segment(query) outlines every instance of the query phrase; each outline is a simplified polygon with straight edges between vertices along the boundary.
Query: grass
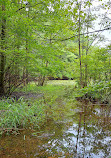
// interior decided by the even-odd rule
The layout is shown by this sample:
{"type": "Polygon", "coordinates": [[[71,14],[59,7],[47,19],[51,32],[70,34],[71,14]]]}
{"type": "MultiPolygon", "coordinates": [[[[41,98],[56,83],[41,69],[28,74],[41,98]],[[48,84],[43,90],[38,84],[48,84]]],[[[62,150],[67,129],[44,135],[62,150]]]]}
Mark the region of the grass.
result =
{"type": "Polygon", "coordinates": [[[32,82],[25,87],[17,89],[17,92],[25,92],[25,94],[33,94],[36,96],[35,94],[43,94],[38,98],[34,97],[36,98],[31,97],[27,99],[19,98],[19,100],[16,100],[8,98],[9,99],[2,98],[2,100],[0,100],[0,125],[1,135],[5,129],[6,132],[7,130],[8,129],[15,129],[31,127],[32,128],[39,127],[40,124],[44,123],[44,122],[48,116],[56,120],[60,119],[60,114],[57,110],[61,108],[62,110],[61,112],[65,114],[66,112],[70,111],[71,107],[74,103],[75,97],[80,97],[85,95],[86,93],[94,97],[97,95],[99,95],[95,97],[100,97],[100,94],[105,98],[104,92],[108,96],[109,93],[110,95],[110,82],[106,83],[102,83],[96,84],[92,86],[86,87],[80,90],[81,89],[75,89],[75,86],[77,86],[76,82],[72,80],[71,81],[67,80],[55,80],[53,81],[47,81],[44,86],[38,86],[33,82],[32,82]]]}
{"type": "Polygon", "coordinates": [[[74,89],[77,84],[75,81],[71,80],[72,81],[62,80],[55,80],[53,81],[47,81],[44,86],[38,86],[33,82],[32,82],[25,87],[17,89],[17,92],[25,92],[25,94],[42,94],[40,98],[36,98],[31,97],[27,99],[19,98],[19,100],[16,100],[8,98],[9,99],[2,98],[2,100],[0,100],[0,127],[1,135],[4,131],[8,131],[8,129],[12,129],[16,130],[22,128],[27,128],[29,127],[34,128],[38,128],[44,123],[47,118],[48,117],[52,118],[55,120],[61,119],[61,113],[64,115],[64,116],[68,114],[68,115],[72,114],[70,110],[73,105],[75,101],[75,97],[80,96],[82,96],[87,93],[92,95],[90,96],[95,97],[95,95],[103,96],[105,90],[105,94],[109,94],[110,93],[109,88],[110,90],[110,83],[106,83],[106,84],[102,83],[91,87],[91,86],[85,88],[80,90],[81,89],[74,89]],[[61,110],[61,112],[60,114],[60,112],[57,110],[61,110]]]}
{"type": "MultiPolygon", "coordinates": [[[[46,82],[48,83],[44,85],[46,86],[38,86],[33,82],[32,82],[28,85],[26,87],[20,88],[19,87],[17,91],[19,92],[21,91],[26,93],[42,93],[43,95],[43,97],[35,99],[31,98],[27,99],[26,100],[21,97],[19,100],[9,99],[11,98],[0,100],[0,125],[1,135],[4,131],[8,131],[8,129],[12,129],[17,130],[17,129],[30,127],[32,128],[39,127],[40,124],[44,122],[48,114],[50,117],[54,117],[56,116],[54,112],[55,111],[57,111],[59,104],[58,106],[58,102],[55,102],[59,99],[61,103],[61,101],[66,94],[69,88],[76,86],[74,81],[53,81],[49,82],[46,82]]],[[[66,108],[68,110],[69,108],[70,107],[66,108]]]]}
{"type": "Polygon", "coordinates": [[[36,82],[32,82],[25,87],[21,88],[23,89],[18,89],[18,91],[22,91],[25,92],[23,91],[28,92],[37,92],[35,93],[42,91],[49,91],[47,92],[52,91],[52,92],[62,87],[72,87],[73,86],[74,87],[78,84],[73,80],[52,80],[50,81],[46,81],[44,86],[37,86],[37,83],[36,82]]]}
{"type": "Polygon", "coordinates": [[[70,86],[76,86],[78,84],[73,80],[50,80],[52,81],[47,81],[46,84],[49,85],[57,85],[70,86]]]}
{"type": "Polygon", "coordinates": [[[29,126],[31,125],[29,124],[33,124],[33,126],[38,126],[40,122],[42,122],[43,121],[45,117],[45,113],[44,110],[45,110],[43,102],[37,100],[34,102],[29,106],[28,107],[28,102],[26,102],[22,99],[18,100],[19,101],[14,101],[10,99],[5,99],[7,100],[2,99],[1,101],[0,99],[0,123],[1,135],[3,132],[3,130],[7,131],[7,129],[13,129],[15,130],[21,128],[25,128],[29,126]]]}

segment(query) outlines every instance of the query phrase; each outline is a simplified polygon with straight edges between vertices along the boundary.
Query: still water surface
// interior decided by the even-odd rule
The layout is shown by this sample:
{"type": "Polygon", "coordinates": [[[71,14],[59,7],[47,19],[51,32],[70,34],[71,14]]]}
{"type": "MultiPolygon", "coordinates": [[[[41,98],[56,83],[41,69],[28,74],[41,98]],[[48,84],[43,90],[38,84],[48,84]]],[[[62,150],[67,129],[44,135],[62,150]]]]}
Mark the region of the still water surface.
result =
{"type": "Polygon", "coordinates": [[[64,112],[64,108],[60,107],[60,109],[56,109],[56,115],[59,117],[55,119],[54,118],[48,117],[45,123],[41,128],[37,130],[29,129],[21,131],[20,134],[16,135],[2,136],[0,139],[0,158],[109,158],[111,155],[111,107],[107,106],[95,105],[81,104],[77,104],[79,105],[73,105],[73,106],[68,112],[64,112]]]}

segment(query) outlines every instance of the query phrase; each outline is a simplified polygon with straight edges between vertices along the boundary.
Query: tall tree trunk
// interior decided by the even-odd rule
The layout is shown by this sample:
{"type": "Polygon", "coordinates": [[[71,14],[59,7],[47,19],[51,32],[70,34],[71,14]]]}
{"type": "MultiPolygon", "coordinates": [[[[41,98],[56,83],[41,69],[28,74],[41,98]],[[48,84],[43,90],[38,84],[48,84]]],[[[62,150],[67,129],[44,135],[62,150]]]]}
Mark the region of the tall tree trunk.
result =
{"type": "Polygon", "coordinates": [[[88,36],[89,32],[89,23],[90,9],[90,5],[89,7],[88,13],[87,24],[87,44],[86,51],[86,55],[85,68],[85,85],[83,86],[87,86],[88,75],[88,71],[87,58],[89,47],[89,34],[88,36]]]}
{"type": "Polygon", "coordinates": [[[79,16],[78,25],[79,23],[78,31],[78,35],[79,49],[79,58],[80,72],[80,85],[82,88],[82,68],[81,55],[81,44],[80,37],[81,25],[81,21],[80,14],[81,8],[81,4],[78,4],[79,12],[79,16]]]}
{"type": "MultiPolygon", "coordinates": [[[[1,49],[0,58],[1,56],[0,63],[1,61],[0,66],[0,95],[4,95],[5,94],[4,81],[4,77],[5,63],[5,57],[4,53],[5,47],[5,35],[6,25],[6,21],[4,17],[2,17],[2,21],[1,34],[1,49]]],[[[5,5],[2,5],[2,11],[5,11],[5,5]]]]}
{"type": "MultiPolygon", "coordinates": [[[[29,39],[28,39],[28,33],[29,33],[29,31],[28,28],[26,29],[26,84],[28,84],[28,76],[30,75],[28,74],[28,68],[27,67],[28,66],[28,58],[27,55],[28,55],[29,49],[28,45],[29,45],[29,41],[28,41],[29,39]]],[[[27,16],[29,18],[29,8],[28,7],[27,16]]],[[[26,26],[27,27],[27,26],[26,26]]]]}
{"type": "MultiPolygon", "coordinates": [[[[28,27],[26,24],[26,30],[25,34],[26,32],[25,44],[25,48],[26,52],[25,61],[24,60],[25,64],[23,68],[23,82],[25,87],[27,83],[28,85],[28,75],[29,77],[28,71],[28,67],[27,69],[28,63],[28,55],[29,49],[28,44],[29,46],[28,35],[28,31],[29,33],[28,28],[28,27]]],[[[26,17],[29,18],[29,10],[27,10],[27,12],[26,17]]]]}
{"type": "MultiPolygon", "coordinates": [[[[84,37],[84,31],[83,31],[82,44],[82,50],[81,59],[83,62],[84,58],[83,59],[84,55],[84,47],[85,49],[84,44],[85,46],[84,40],[85,42],[84,37]]],[[[82,73],[82,79],[84,82],[85,74],[85,73],[82,73]]],[[[85,82],[81,83],[84,84],[84,83],[85,82]]]]}
{"type": "Polygon", "coordinates": [[[87,82],[88,72],[87,68],[88,70],[87,65],[87,57],[88,51],[89,43],[88,30],[88,23],[87,26],[87,42],[86,55],[85,68],[85,85],[83,86],[87,86],[87,82]]]}
{"type": "Polygon", "coordinates": [[[26,39],[26,68],[25,66],[26,72],[25,71],[26,75],[25,78],[26,76],[26,84],[28,84],[28,68],[27,70],[28,62],[27,56],[28,52],[28,39],[26,39]]]}

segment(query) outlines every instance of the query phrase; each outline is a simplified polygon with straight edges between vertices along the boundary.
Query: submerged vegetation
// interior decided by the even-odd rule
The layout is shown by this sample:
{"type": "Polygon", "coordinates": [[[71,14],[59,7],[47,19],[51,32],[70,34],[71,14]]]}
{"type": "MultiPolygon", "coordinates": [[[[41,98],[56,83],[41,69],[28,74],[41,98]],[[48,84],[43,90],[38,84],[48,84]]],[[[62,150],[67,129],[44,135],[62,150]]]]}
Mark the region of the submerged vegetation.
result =
{"type": "MultiPolygon", "coordinates": [[[[111,106],[104,104],[100,105],[87,102],[80,102],[76,101],[76,96],[81,97],[89,91],[91,95],[93,93],[87,89],[86,91],[84,87],[84,92],[76,87],[77,83],[71,80],[72,81],[52,81],[47,83],[43,86],[38,86],[32,82],[25,87],[16,89],[18,90],[7,99],[3,98],[0,103],[0,126],[3,128],[0,128],[2,136],[1,137],[0,152],[1,156],[7,157],[7,155],[13,158],[26,157],[26,153],[28,157],[37,157],[42,158],[55,157],[73,158],[86,156],[89,157],[95,157],[99,158],[103,157],[110,158],[111,153],[110,148],[110,143],[111,139],[110,137],[111,123],[110,125],[111,117],[111,106]],[[16,96],[14,99],[14,95],[16,96]]],[[[102,83],[97,89],[103,87],[102,83]]]]}
{"type": "MultiPolygon", "coordinates": [[[[8,98],[2,98],[0,101],[0,128],[1,134],[5,132],[14,133],[12,132],[23,128],[39,128],[39,125],[43,123],[44,123],[45,119],[47,119],[47,114],[51,112],[51,116],[54,115],[54,111],[53,110],[59,105],[55,105],[56,98],[57,99],[62,99],[65,93],[65,88],[68,88],[68,86],[51,84],[43,87],[39,87],[35,84],[33,82],[31,83],[25,87],[21,88],[18,88],[17,92],[15,92],[8,98]]],[[[59,83],[54,82],[57,84],[59,83]]]]}
{"type": "Polygon", "coordinates": [[[25,102],[22,98],[18,100],[18,101],[10,99],[2,99],[0,102],[0,127],[1,133],[4,132],[14,133],[12,132],[20,129],[23,128],[28,128],[29,126],[33,126],[38,127],[40,122],[43,122],[45,115],[44,109],[45,111],[44,104],[43,105],[42,101],[37,101],[37,100],[29,104],[26,100],[25,102]]]}
{"type": "MultiPolygon", "coordinates": [[[[22,129],[29,128],[38,128],[43,124],[44,124],[45,120],[49,118],[53,119],[56,114],[58,106],[59,106],[58,101],[59,101],[61,105],[61,102],[65,102],[64,106],[64,110],[69,111],[69,114],[71,114],[70,108],[71,108],[72,103],[79,99],[91,101],[93,103],[98,104],[100,103],[105,105],[106,104],[110,104],[111,98],[111,82],[101,82],[97,84],[93,84],[83,88],[84,89],[75,88],[77,87],[77,83],[73,80],[69,81],[65,81],[61,80],[61,81],[56,80],[54,81],[48,81],[42,88],[41,86],[37,86],[34,82],[32,82],[25,87],[21,88],[21,87],[17,89],[17,91],[13,93],[10,97],[6,99],[5,97],[0,100],[0,128],[1,134],[5,132],[12,133],[15,131],[22,129]],[[70,102],[70,107],[69,105],[70,102]]],[[[56,117],[55,117],[56,120],[58,118],[56,117]]]]}

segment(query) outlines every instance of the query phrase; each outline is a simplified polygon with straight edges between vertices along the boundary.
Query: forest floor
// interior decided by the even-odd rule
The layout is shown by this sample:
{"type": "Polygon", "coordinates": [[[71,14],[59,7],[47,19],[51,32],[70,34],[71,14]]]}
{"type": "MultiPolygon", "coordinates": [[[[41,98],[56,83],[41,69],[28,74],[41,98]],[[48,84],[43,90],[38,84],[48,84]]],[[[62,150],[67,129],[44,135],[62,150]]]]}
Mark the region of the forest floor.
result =
{"type": "Polygon", "coordinates": [[[10,97],[16,99],[17,100],[21,98],[22,97],[25,99],[33,98],[37,99],[44,96],[44,94],[42,93],[37,93],[27,92],[29,93],[23,92],[13,92],[10,97]]]}

